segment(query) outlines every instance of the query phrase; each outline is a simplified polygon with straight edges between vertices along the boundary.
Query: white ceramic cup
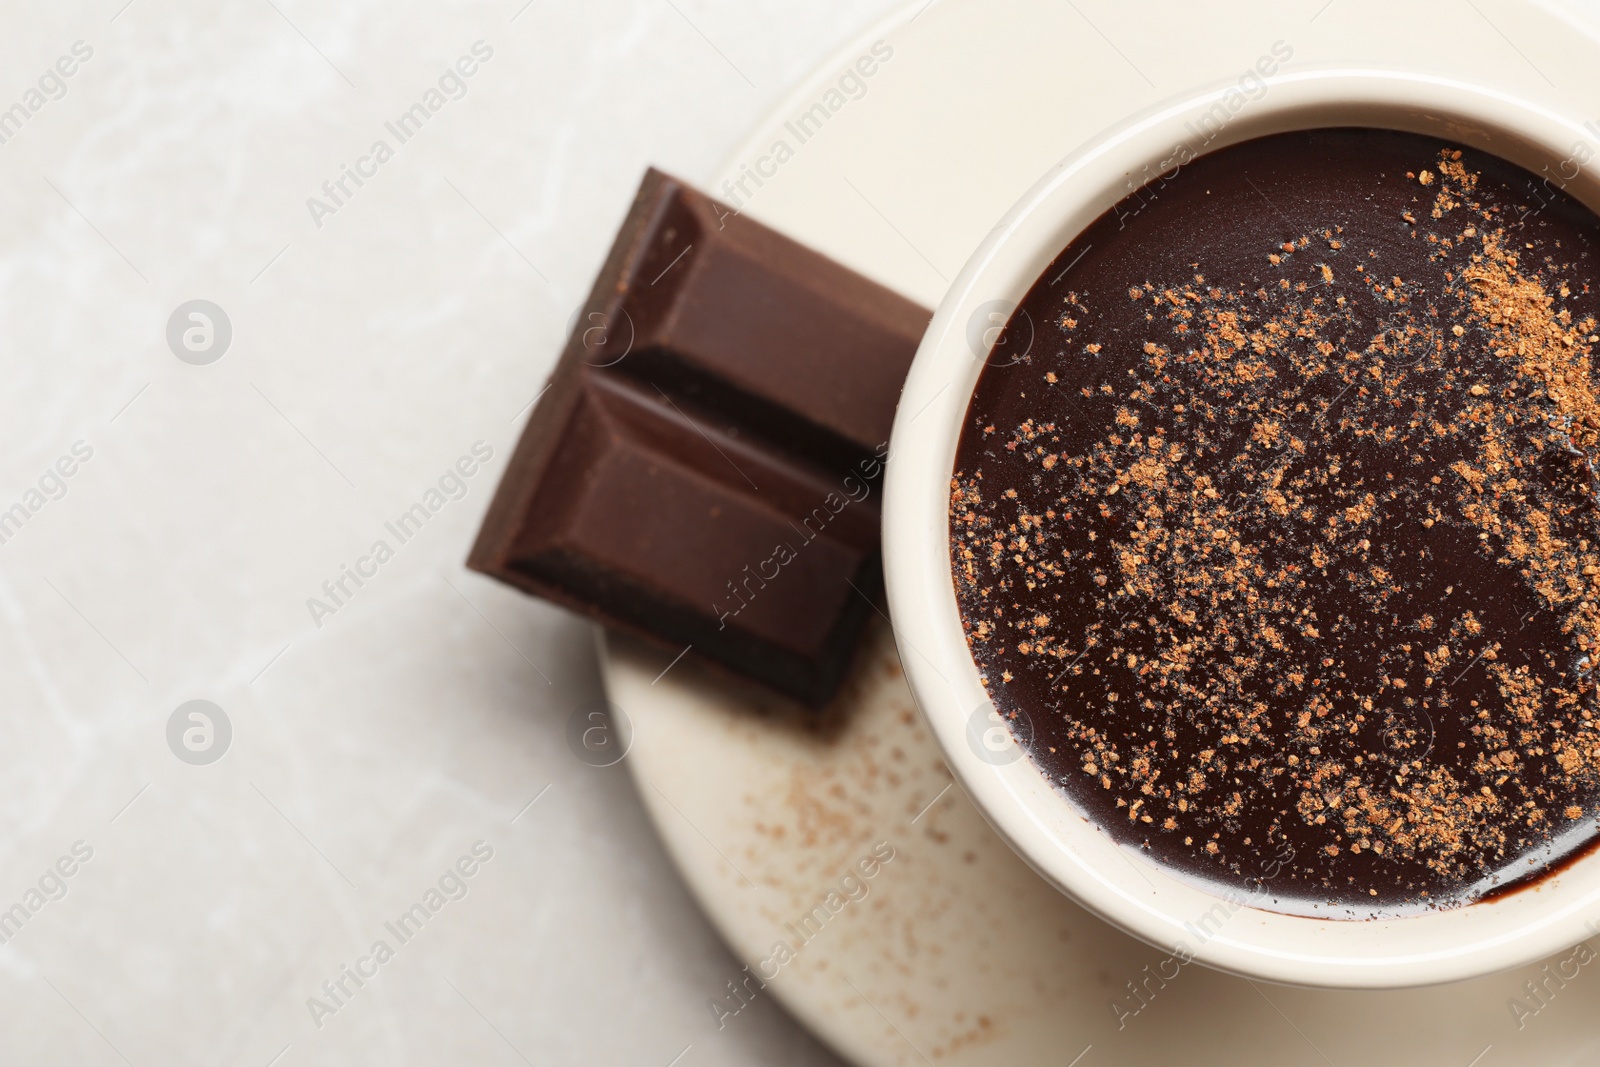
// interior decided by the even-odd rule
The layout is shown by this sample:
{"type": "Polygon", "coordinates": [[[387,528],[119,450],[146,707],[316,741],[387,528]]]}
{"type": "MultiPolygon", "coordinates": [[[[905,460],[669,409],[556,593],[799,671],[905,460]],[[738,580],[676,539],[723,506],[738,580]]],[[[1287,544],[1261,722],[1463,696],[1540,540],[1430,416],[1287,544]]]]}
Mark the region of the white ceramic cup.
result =
{"type": "Polygon", "coordinates": [[[1319,127],[1366,126],[1425,134],[1486,151],[1545,176],[1592,209],[1600,208],[1600,182],[1582,164],[1596,148],[1579,122],[1486,89],[1439,78],[1393,72],[1339,69],[1302,72],[1272,79],[1254,100],[1232,86],[1140,115],[1069,157],[1043,178],[1000,222],[966,265],[939,306],[912,366],[895,421],[885,490],[884,555],[888,595],[901,655],[914,696],[954,772],[984,815],[1017,852],[1048,881],[1106,920],[1164,950],[1231,972],[1278,982],[1344,988],[1400,987],[1464,979],[1536,961],[1593,935],[1600,918],[1600,854],[1584,858],[1529,888],[1480,903],[1393,919],[1329,920],[1253,908],[1246,893],[1228,901],[1165,872],[1133,849],[1120,845],[1073,806],[1011,741],[992,710],[963,634],[952,576],[947,506],[958,441],[986,352],[972,340],[1017,304],[1068,242],[1186,147],[1198,155],[1267,134],[1319,127]],[[1195,129],[1215,132],[1202,149],[1195,145],[1195,129]]]}

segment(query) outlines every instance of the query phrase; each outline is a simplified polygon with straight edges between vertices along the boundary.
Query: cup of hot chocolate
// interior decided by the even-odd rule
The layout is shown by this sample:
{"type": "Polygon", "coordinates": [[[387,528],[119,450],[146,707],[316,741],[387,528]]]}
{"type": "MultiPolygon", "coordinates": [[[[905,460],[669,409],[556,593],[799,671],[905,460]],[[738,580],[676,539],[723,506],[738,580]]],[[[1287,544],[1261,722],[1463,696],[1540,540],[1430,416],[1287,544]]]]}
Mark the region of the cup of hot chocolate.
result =
{"type": "Polygon", "coordinates": [[[1008,214],[950,288],[918,352],[895,422],[885,496],[884,558],[889,600],[909,683],[954,772],[996,829],[1046,879],[1112,923],[1182,957],[1256,978],[1329,987],[1393,987],[1462,979],[1534,961],[1588,936],[1600,909],[1600,686],[1600,371],[1600,187],[1586,169],[1590,142],[1580,123],[1472,85],[1388,72],[1321,71],[1281,77],[1240,109],[1221,91],[1146,113],[1061,163],[1008,214]],[[1229,122],[1195,125],[1222,105],[1229,122]]]}

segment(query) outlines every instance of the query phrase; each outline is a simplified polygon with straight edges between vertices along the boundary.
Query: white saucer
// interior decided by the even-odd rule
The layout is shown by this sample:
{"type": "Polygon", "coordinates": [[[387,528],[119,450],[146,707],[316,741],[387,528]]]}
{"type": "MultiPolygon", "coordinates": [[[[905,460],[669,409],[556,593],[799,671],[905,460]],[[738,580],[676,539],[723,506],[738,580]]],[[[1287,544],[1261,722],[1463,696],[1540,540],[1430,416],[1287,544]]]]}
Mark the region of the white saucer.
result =
{"type": "MultiPolygon", "coordinates": [[[[765,987],[739,973],[746,997],[773,995],[842,1054],[865,1067],[912,1064],[1413,1064],[1579,1064],[1599,1058],[1600,955],[1568,952],[1542,966],[1461,984],[1400,993],[1335,993],[1259,985],[1173,961],[1100,922],[1044,884],[989,829],[952,781],[905,688],[887,626],[878,626],[828,730],[809,729],[774,697],[614,636],[603,659],[607,690],[635,726],[629,765],[667,848],[707,912],[739,957],[775,976],[765,987]],[[895,855],[864,880],[856,867],[882,841],[895,855]]],[[[1123,116],[1195,87],[1234,82],[1279,40],[1295,49],[1286,69],[1335,64],[1445,73],[1503,89],[1583,121],[1580,101],[1600,101],[1600,46],[1588,27],[1549,7],[1474,0],[1446,7],[1340,0],[1291,5],[1256,2],[1223,8],[1056,0],[938,0],[914,6],[839,54],[760,126],[708,190],[731,200],[721,183],[745,176],[745,211],[931,307],[990,226],[1061,156],[1123,116]],[[830,99],[827,91],[881,38],[894,50],[872,73],[830,99]],[[795,121],[819,102],[836,107],[802,143],[795,121]]],[[[722,1026],[738,1026],[736,994],[724,993],[722,1026]]]]}

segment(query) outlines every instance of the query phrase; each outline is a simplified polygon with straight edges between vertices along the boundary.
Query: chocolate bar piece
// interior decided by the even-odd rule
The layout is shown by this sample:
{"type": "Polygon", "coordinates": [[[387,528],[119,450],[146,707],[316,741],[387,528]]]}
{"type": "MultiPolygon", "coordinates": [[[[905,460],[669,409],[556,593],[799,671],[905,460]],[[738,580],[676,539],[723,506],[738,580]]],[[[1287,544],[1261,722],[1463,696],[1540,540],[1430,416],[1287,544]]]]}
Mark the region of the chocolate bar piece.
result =
{"type": "Polygon", "coordinates": [[[679,652],[683,649],[814,706],[836,690],[880,586],[878,491],[895,404],[930,312],[659,172],[650,170],[489,508],[468,566],[679,652]]]}

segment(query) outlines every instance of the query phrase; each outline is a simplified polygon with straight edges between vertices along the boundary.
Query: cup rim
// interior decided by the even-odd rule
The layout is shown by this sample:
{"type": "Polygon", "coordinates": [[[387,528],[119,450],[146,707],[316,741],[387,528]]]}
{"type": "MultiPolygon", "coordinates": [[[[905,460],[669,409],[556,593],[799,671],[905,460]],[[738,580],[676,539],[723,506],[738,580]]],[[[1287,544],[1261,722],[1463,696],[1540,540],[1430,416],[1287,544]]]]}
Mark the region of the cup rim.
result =
{"type": "Polygon", "coordinates": [[[997,304],[1014,308],[1067,243],[1139,185],[1133,176],[1165,168],[1195,117],[1223,105],[1230,117],[1194,156],[1275,132],[1341,126],[1385,128],[1437,137],[1495,154],[1532,172],[1575,160],[1578,145],[1591,147],[1563,190],[1594,210],[1600,210],[1600,183],[1581,163],[1599,154],[1580,122],[1496,90],[1448,78],[1388,70],[1328,66],[1265,78],[1262,95],[1252,100],[1235,85],[1187,95],[1134,116],[1062,160],[1019,200],[972,255],[939,304],[910,370],[894,423],[885,479],[883,545],[888,600],[909,686],[953,773],[994,828],[1048,882],[1113,925],[1181,959],[1268,981],[1333,988],[1394,988],[1462,980],[1534,962],[1593,935],[1600,916],[1600,853],[1591,853],[1547,875],[1532,887],[1475,903],[1396,918],[1349,920],[1284,914],[1201,889],[1118,845],[1066,800],[1022,750],[987,756],[972,731],[993,712],[962,630],[949,551],[948,499],[959,439],[971,395],[988,353],[970,342],[972,320],[997,304]]]}

